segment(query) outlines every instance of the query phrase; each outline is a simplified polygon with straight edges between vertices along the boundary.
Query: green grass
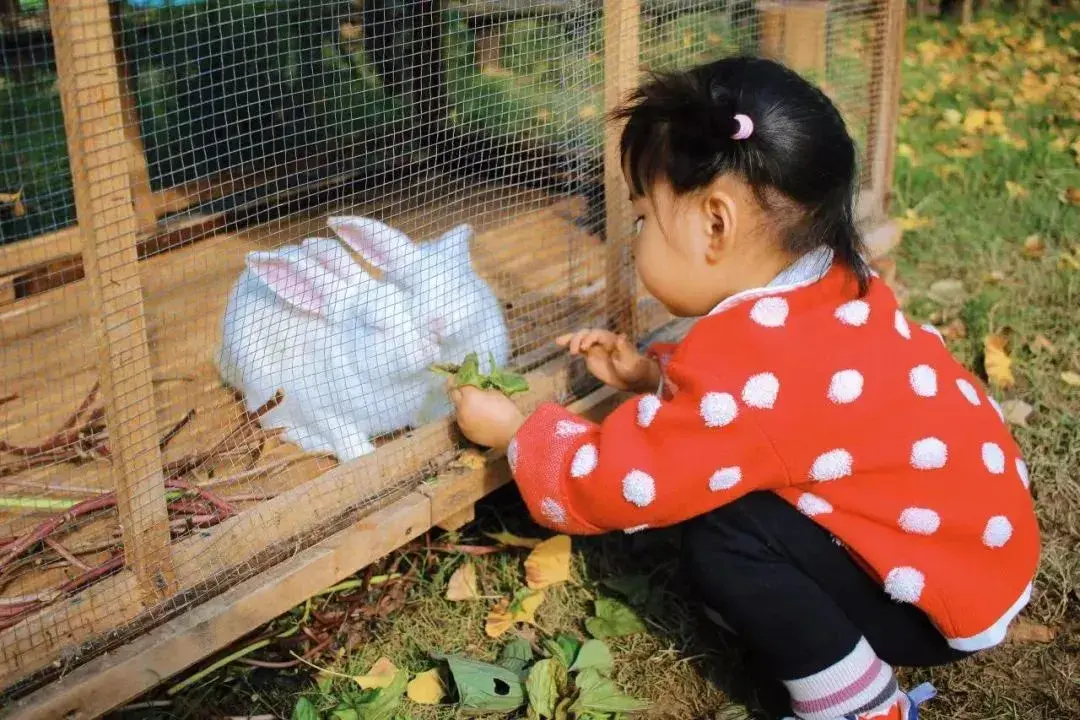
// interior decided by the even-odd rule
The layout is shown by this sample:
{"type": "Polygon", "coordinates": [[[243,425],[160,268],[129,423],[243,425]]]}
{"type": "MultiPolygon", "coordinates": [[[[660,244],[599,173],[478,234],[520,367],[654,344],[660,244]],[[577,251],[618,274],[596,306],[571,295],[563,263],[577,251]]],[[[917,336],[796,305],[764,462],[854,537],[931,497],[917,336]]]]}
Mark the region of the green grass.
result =
{"type": "MultiPolygon", "coordinates": [[[[1036,592],[1023,620],[1053,629],[1053,642],[1010,643],[955,667],[904,674],[905,685],[930,678],[942,693],[923,713],[928,720],[1059,719],[1080,716],[1080,389],[1066,384],[1061,373],[1080,372],[1080,274],[1068,257],[1080,258],[1080,210],[1059,197],[1069,187],[1080,187],[1078,62],[1079,15],[1064,13],[1038,19],[990,20],[959,34],[954,26],[925,22],[909,26],[894,203],[897,216],[910,210],[931,224],[907,232],[896,258],[909,314],[950,329],[949,347],[966,364],[981,372],[984,336],[993,332],[1008,337],[1016,386],[994,393],[1002,400],[1022,400],[1035,408],[1025,427],[1013,428],[1031,468],[1044,545],[1036,592]],[[964,131],[963,118],[972,110],[999,110],[1004,131],[964,131]],[[962,280],[964,291],[945,305],[931,297],[930,285],[941,280],[962,280]],[[1045,250],[1036,258],[1024,252],[1024,240],[1038,234],[1045,250]],[[1058,83],[1042,98],[1032,79],[1058,83]],[[1027,196],[1011,198],[1006,181],[1022,186],[1027,196]],[[967,143],[972,157],[948,157],[967,143]]],[[[553,590],[537,616],[542,633],[583,633],[583,623],[597,594],[615,594],[603,581],[645,573],[652,594],[640,608],[650,631],[615,643],[617,681],[628,693],[654,702],[644,717],[682,719],[769,717],[754,707],[770,704],[774,688],[748,672],[740,647],[727,646],[699,625],[683,597],[676,569],[677,537],[670,533],[575,540],[575,583],[553,590]]],[[[464,558],[414,549],[399,557],[422,578],[389,617],[348,625],[347,650],[318,660],[346,673],[361,673],[383,654],[411,672],[431,667],[430,651],[460,653],[491,660],[501,644],[484,636],[484,618],[491,602],[451,603],[443,599],[447,579],[464,558]]],[[[205,717],[210,711],[233,715],[288,714],[299,695],[307,696],[321,709],[331,707],[347,682],[314,683],[307,669],[276,671],[230,665],[171,699],[169,707],[126,713],[122,717],[205,717]]],[[[477,522],[458,540],[484,542],[479,531],[508,527],[523,534],[535,532],[512,488],[482,503],[477,522]]],[[[502,553],[475,560],[484,595],[510,594],[522,585],[521,553],[502,553]]],[[[399,719],[453,718],[455,710],[423,708],[404,703],[399,719]]],[[[539,76],[548,71],[533,58],[514,56],[513,69],[539,76]]],[[[293,626],[305,611],[299,608],[273,627],[293,626]]],[[[551,40],[534,27],[537,47],[549,47],[551,40]]],[[[328,610],[336,607],[333,598],[322,598],[328,610]]]]}

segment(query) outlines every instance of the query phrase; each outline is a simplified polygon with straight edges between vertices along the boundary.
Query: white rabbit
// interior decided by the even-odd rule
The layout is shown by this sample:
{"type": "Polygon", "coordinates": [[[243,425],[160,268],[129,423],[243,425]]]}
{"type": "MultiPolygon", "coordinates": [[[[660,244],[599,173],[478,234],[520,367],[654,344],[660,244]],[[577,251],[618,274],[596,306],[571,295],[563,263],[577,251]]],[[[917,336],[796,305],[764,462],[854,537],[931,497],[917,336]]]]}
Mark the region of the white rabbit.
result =
{"type": "Polygon", "coordinates": [[[285,400],[262,419],[267,427],[285,427],[285,437],[310,452],[330,451],[344,462],[375,451],[371,436],[405,427],[413,419],[429,388],[420,373],[439,358],[435,337],[417,328],[408,313],[408,299],[398,287],[369,276],[331,239],[310,239],[302,245],[289,245],[276,251],[250,252],[224,312],[218,367],[225,382],[243,393],[250,412],[282,389],[285,400]]]}
{"type": "MultiPolygon", "coordinates": [[[[490,356],[498,366],[503,367],[509,359],[510,343],[501,303],[487,284],[476,272],[471,261],[470,246],[473,230],[468,224],[457,225],[433,241],[417,244],[402,232],[375,219],[357,216],[329,217],[328,224],[339,237],[385,274],[385,278],[403,289],[410,299],[411,311],[418,324],[429,329],[439,337],[441,362],[460,364],[469,352],[478,352],[481,372],[490,372],[490,356]]],[[[449,413],[451,408],[444,391],[444,380],[434,378],[427,400],[417,418],[417,425],[449,413]]]]}

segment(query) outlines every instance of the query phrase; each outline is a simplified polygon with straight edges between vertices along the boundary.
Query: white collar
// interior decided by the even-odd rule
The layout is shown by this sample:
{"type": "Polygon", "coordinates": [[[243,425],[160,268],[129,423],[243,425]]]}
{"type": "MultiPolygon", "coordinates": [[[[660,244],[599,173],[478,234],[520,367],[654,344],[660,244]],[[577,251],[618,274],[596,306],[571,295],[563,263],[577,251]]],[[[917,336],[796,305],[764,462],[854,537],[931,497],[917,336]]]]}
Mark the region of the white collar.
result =
{"type": "Polygon", "coordinates": [[[722,301],[710,311],[709,315],[717,314],[745,301],[766,295],[782,294],[815,283],[827,274],[833,263],[834,253],[831,248],[823,246],[808,252],[801,256],[770,281],[766,286],[748,289],[735,294],[722,301]]]}

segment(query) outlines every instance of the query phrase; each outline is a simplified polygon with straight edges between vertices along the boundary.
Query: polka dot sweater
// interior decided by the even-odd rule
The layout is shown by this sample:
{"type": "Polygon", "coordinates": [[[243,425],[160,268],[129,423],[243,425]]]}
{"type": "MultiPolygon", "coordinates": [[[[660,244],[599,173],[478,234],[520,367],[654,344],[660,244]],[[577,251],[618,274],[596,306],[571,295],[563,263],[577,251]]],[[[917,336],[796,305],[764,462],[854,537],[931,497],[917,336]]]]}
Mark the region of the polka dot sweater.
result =
{"type": "Polygon", "coordinates": [[[915,604],[929,615],[954,648],[973,651],[1000,643],[1011,620],[1027,602],[1040,550],[1027,469],[994,401],[948,352],[935,329],[910,324],[886,285],[876,277],[861,300],[849,271],[836,266],[812,280],[740,293],[697,322],[681,343],[649,348],[664,368],[662,390],[627,401],[599,424],[587,422],[556,404],[545,404],[529,417],[508,448],[508,459],[524,499],[539,522],[562,533],[593,534],[669,526],[708,511],[755,490],[772,490],[832,533],[898,602],[915,604]]]}

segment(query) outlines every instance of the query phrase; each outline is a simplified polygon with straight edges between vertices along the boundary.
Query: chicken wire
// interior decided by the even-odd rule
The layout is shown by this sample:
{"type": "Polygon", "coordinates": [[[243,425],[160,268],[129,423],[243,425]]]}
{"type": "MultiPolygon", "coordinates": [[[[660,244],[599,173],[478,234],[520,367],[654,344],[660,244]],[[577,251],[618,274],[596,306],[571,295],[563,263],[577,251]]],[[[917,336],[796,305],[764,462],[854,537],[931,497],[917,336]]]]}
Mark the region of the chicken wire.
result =
{"type": "MultiPolygon", "coordinates": [[[[0,80],[0,257],[0,440],[0,649],[8,695],[18,694],[283,559],[423,482],[454,452],[428,363],[456,360],[469,348],[523,372],[552,366],[556,335],[589,324],[630,328],[631,304],[612,310],[607,282],[625,261],[612,254],[631,218],[608,218],[603,174],[605,7],[637,15],[641,67],[667,70],[741,52],[774,55],[822,85],[841,108],[859,145],[863,185],[869,186],[882,88],[886,4],[880,0],[777,2],[734,0],[482,0],[154,1],[69,0],[51,11],[25,0],[3,19],[3,69],[0,80]],[[87,174],[78,204],[94,233],[76,234],[75,174],[87,174]],[[329,483],[327,471],[353,461],[365,469],[329,483]],[[53,40],[59,28],[82,45],[77,53],[53,40]],[[80,254],[84,237],[96,242],[96,251],[80,254]],[[72,163],[69,144],[90,159],[72,163]]],[[[641,290],[629,287],[639,338],[671,320],[641,290]]],[[[530,400],[567,399],[589,387],[558,382],[530,400]]]]}

